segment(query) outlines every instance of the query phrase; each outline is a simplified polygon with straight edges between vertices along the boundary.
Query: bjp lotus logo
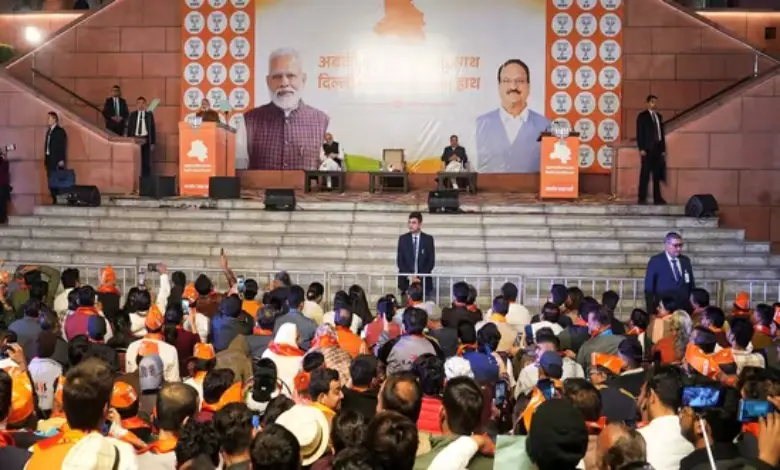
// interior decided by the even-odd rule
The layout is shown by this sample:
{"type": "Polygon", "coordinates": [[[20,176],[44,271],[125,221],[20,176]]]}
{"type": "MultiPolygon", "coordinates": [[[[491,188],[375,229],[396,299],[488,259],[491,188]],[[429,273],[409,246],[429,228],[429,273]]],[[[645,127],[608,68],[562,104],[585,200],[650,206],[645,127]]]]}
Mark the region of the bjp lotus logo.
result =
{"type": "Polygon", "coordinates": [[[553,150],[550,155],[550,160],[558,160],[561,164],[566,165],[572,160],[571,151],[565,143],[566,142],[555,142],[553,150]]]}
{"type": "Polygon", "coordinates": [[[197,159],[201,163],[205,162],[208,158],[208,149],[202,140],[194,140],[191,144],[191,149],[187,152],[187,157],[197,159]]]}

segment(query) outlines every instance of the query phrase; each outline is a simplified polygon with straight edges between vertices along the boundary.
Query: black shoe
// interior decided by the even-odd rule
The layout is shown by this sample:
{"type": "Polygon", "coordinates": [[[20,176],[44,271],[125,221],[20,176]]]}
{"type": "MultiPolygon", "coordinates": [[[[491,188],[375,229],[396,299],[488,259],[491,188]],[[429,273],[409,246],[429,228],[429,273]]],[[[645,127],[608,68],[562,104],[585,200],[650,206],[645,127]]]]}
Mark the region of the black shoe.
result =
{"type": "Polygon", "coordinates": [[[647,205],[647,201],[645,200],[638,200],[637,204],[640,205],[647,205]]]}
{"type": "Polygon", "coordinates": [[[667,202],[663,199],[657,199],[659,200],[655,200],[654,203],[656,205],[667,205],[667,202]]]}

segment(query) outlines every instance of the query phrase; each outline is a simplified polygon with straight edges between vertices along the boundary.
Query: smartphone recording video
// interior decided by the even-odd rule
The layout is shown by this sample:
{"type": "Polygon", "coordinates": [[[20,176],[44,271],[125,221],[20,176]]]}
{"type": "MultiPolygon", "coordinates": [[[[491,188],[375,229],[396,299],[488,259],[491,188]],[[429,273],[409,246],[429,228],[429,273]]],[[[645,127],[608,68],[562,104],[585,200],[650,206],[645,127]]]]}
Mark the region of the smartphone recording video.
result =
{"type": "Polygon", "coordinates": [[[683,406],[694,408],[709,408],[718,406],[721,392],[720,387],[706,386],[688,386],[683,388],[682,399],[683,406]]]}
{"type": "Polygon", "coordinates": [[[761,418],[765,417],[775,410],[771,403],[765,400],[760,400],[742,399],[739,405],[738,420],[743,423],[754,422],[758,421],[761,418]]]}

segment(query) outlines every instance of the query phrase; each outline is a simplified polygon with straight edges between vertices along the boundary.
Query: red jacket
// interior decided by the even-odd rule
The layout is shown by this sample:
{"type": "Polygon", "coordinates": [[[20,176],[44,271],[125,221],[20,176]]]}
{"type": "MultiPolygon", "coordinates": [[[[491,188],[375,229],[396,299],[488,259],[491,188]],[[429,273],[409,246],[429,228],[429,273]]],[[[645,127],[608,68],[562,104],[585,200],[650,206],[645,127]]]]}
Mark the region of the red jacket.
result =
{"type": "Polygon", "coordinates": [[[443,404],[442,399],[437,397],[424,396],[422,402],[421,411],[417,423],[418,430],[435,434],[442,434],[443,432],[440,425],[440,414],[443,404]]]}

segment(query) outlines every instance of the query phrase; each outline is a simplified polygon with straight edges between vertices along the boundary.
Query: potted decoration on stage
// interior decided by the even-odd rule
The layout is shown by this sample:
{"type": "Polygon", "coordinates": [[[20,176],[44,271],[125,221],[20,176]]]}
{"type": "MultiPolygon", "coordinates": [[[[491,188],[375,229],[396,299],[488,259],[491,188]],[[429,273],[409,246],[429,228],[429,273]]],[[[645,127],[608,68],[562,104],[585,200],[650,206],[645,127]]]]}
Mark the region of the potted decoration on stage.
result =
{"type": "Polygon", "coordinates": [[[12,45],[0,43],[0,65],[9,61],[13,58],[15,54],[15,50],[12,45]]]}

